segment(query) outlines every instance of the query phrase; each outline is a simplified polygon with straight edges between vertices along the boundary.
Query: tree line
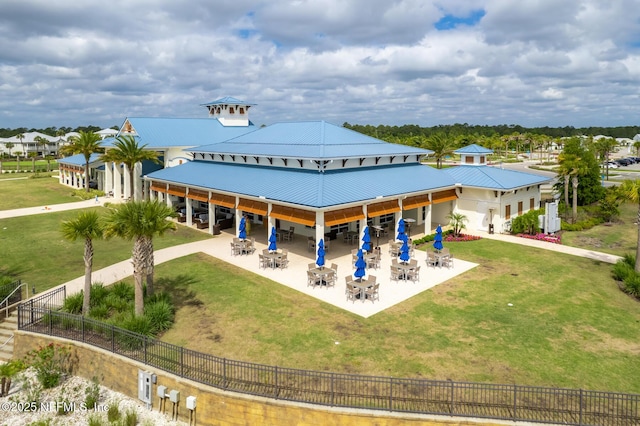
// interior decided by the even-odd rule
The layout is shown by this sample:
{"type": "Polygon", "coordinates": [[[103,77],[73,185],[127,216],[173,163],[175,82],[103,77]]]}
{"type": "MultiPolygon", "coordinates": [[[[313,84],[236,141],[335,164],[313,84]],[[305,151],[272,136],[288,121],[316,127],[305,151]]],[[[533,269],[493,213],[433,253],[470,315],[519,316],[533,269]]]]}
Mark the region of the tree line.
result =
{"type": "Polygon", "coordinates": [[[592,136],[603,135],[615,138],[631,138],[640,133],[640,126],[598,127],[594,126],[577,128],[572,126],[558,127],[533,127],[529,128],[518,125],[472,125],[465,123],[459,123],[448,125],[440,125],[428,127],[422,127],[416,124],[397,126],[381,125],[375,126],[371,125],[351,124],[344,122],[343,127],[374,137],[384,140],[393,139],[404,139],[419,136],[428,137],[434,134],[443,133],[455,138],[458,138],[465,135],[481,137],[500,137],[517,133],[521,134],[528,133],[536,135],[543,135],[553,138],[580,136],[592,136]]]}
{"type": "MultiPolygon", "coordinates": [[[[13,129],[9,128],[0,128],[0,138],[7,138],[15,136],[15,135],[33,132],[39,132],[54,137],[64,135],[71,132],[81,132],[79,131],[95,133],[103,128],[93,125],[88,126],[79,126],[74,128],[68,127],[49,127],[42,129],[21,127],[13,129]]],[[[110,127],[115,130],[119,129],[118,125],[110,127]]]]}

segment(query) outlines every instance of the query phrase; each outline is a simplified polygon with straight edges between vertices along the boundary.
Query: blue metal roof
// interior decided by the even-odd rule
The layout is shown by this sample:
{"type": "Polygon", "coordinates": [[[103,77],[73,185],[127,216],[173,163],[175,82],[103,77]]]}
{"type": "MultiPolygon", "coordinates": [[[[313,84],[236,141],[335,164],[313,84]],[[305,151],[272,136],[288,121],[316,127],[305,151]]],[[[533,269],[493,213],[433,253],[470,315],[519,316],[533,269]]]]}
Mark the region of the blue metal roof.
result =
{"type": "Polygon", "coordinates": [[[223,104],[244,105],[257,105],[255,104],[251,104],[233,97],[227,96],[208,103],[201,104],[201,106],[218,105],[223,104]]]}
{"type": "Polygon", "coordinates": [[[553,179],[547,177],[513,170],[510,170],[487,166],[468,166],[462,165],[460,166],[443,169],[444,172],[451,176],[456,183],[460,183],[464,187],[474,187],[501,190],[509,190],[548,182],[553,179]]]}
{"type": "Polygon", "coordinates": [[[426,155],[434,152],[429,150],[386,142],[351,130],[322,121],[308,121],[306,122],[277,123],[214,145],[200,146],[189,151],[237,155],[256,155],[301,158],[322,158],[327,159],[397,155],[426,155]]]}
{"type": "Polygon", "coordinates": [[[321,208],[370,200],[375,203],[376,198],[453,187],[456,182],[450,176],[429,166],[415,163],[328,171],[324,173],[307,170],[246,165],[242,164],[193,161],[182,165],[157,171],[148,175],[151,179],[183,185],[233,193],[317,208],[321,208]]]}
{"type": "MultiPolygon", "coordinates": [[[[76,154],[71,156],[62,158],[57,160],[58,163],[71,165],[78,166],[85,166],[85,158],[83,154],[76,154]]],[[[91,154],[89,163],[91,164],[95,162],[100,161],[101,154],[95,153],[91,154]]]]}
{"type": "Polygon", "coordinates": [[[455,154],[491,154],[494,152],[490,149],[488,149],[479,145],[475,144],[470,144],[472,145],[469,145],[454,151],[455,154]]]}
{"type": "Polygon", "coordinates": [[[146,145],[148,149],[179,147],[191,147],[218,143],[245,133],[254,131],[256,127],[250,121],[249,126],[224,126],[216,118],[155,118],[131,117],[128,120],[136,131],[141,144],[146,145]]]}

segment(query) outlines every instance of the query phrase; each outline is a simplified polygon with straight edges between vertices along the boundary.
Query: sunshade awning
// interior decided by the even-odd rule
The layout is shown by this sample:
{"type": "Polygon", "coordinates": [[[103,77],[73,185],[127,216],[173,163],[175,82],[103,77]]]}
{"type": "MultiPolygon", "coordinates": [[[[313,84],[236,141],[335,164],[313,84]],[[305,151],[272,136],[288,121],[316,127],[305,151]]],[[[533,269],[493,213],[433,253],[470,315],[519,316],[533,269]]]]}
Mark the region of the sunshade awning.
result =
{"type": "Polygon", "coordinates": [[[316,213],[313,211],[306,210],[283,206],[277,205],[273,205],[271,211],[270,216],[274,218],[288,221],[301,224],[308,226],[314,226],[316,221],[316,213]]]}
{"type": "Polygon", "coordinates": [[[457,198],[456,191],[455,189],[452,189],[448,190],[435,193],[432,194],[432,203],[435,204],[442,203],[447,201],[456,200],[457,198]]]}
{"type": "Polygon", "coordinates": [[[208,193],[203,191],[195,190],[190,189],[188,195],[187,193],[187,198],[203,202],[208,202],[209,198],[208,193]]]}
{"type": "Polygon", "coordinates": [[[186,188],[181,186],[169,185],[168,190],[166,191],[168,194],[183,197],[185,197],[186,193],[186,188]]]}
{"type": "Polygon", "coordinates": [[[365,216],[363,212],[361,207],[357,206],[355,207],[349,208],[325,212],[324,217],[324,222],[325,226],[332,226],[344,223],[352,222],[352,221],[365,219],[365,216]]]}
{"type": "Polygon", "coordinates": [[[238,205],[238,209],[242,210],[242,211],[256,214],[265,216],[267,215],[268,207],[267,203],[254,200],[245,199],[241,198],[238,205]]]}
{"type": "Polygon", "coordinates": [[[159,192],[166,193],[167,191],[166,185],[164,184],[153,182],[152,181],[150,188],[150,190],[159,192]]]}
{"type": "Polygon", "coordinates": [[[378,203],[367,205],[367,213],[368,217],[375,217],[391,213],[397,212],[401,210],[399,204],[397,200],[390,200],[382,202],[378,203]]]}
{"type": "Polygon", "coordinates": [[[425,206],[431,204],[428,194],[425,194],[411,197],[409,197],[403,200],[403,210],[409,210],[425,206]]]}
{"type": "Polygon", "coordinates": [[[216,193],[212,193],[210,199],[211,203],[232,209],[235,209],[236,205],[236,200],[235,196],[228,195],[216,193]]]}

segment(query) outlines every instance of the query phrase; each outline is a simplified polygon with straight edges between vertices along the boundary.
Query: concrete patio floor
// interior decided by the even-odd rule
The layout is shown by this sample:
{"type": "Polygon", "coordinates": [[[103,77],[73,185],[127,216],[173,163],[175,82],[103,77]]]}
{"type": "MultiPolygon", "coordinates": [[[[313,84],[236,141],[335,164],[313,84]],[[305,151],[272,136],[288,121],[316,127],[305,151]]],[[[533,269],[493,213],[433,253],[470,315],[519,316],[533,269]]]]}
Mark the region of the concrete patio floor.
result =
{"type": "Polygon", "coordinates": [[[210,241],[202,251],[205,253],[272,280],[300,292],[365,318],[369,317],[448,280],[477,266],[477,264],[456,258],[454,250],[454,266],[450,268],[427,267],[425,252],[416,250],[415,257],[421,267],[420,280],[416,282],[406,281],[390,281],[391,256],[388,252],[388,238],[380,245],[382,252],[380,269],[367,269],[367,276],[374,275],[380,284],[379,299],[373,302],[368,300],[360,301],[348,301],[345,292],[345,277],[353,274],[354,270],[351,264],[351,250],[359,246],[338,240],[331,241],[331,246],[325,257],[325,266],[330,267],[332,262],[338,264],[338,279],[335,287],[311,287],[307,285],[307,277],[308,263],[315,262],[316,254],[307,248],[307,237],[296,235],[293,242],[278,243],[278,249],[285,248],[289,250],[289,266],[284,269],[261,269],[259,265],[258,254],[268,246],[266,231],[261,229],[256,235],[256,252],[252,254],[232,256],[230,248],[230,243],[234,235],[224,231],[210,241]]]}

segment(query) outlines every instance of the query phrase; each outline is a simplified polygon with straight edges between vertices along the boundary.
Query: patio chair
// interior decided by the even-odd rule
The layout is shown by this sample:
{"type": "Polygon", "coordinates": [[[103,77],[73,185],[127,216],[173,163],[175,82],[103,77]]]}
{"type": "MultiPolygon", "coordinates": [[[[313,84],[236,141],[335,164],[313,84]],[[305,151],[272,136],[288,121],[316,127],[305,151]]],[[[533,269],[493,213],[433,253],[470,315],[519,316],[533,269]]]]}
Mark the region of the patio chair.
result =
{"type": "Polygon", "coordinates": [[[293,241],[295,227],[291,226],[290,225],[289,231],[288,231],[285,233],[283,233],[283,241],[293,241]]]}
{"type": "Polygon", "coordinates": [[[435,268],[437,266],[438,262],[434,253],[430,251],[427,251],[426,254],[426,260],[427,266],[431,266],[435,268]]]}
{"type": "Polygon", "coordinates": [[[327,288],[335,286],[337,278],[336,273],[332,271],[331,273],[325,276],[325,283],[327,288]]]}
{"type": "Polygon", "coordinates": [[[408,279],[413,282],[419,281],[420,266],[416,266],[415,268],[409,271],[408,275],[408,279]]]}
{"type": "Polygon", "coordinates": [[[372,302],[375,300],[379,300],[379,287],[380,285],[381,284],[377,283],[365,289],[364,294],[364,299],[368,299],[372,301],[372,302]]]}
{"type": "Polygon", "coordinates": [[[313,237],[308,237],[308,241],[307,239],[308,245],[308,251],[310,252],[314,252],[315,250],[315,241],[311,238],[313,237]]]}
{"type": "Polygon", "coordinates": [[[307,271],[307,276],[308,280],[307,285],[310,286],[315,287],[316,285],[320,285],[320,280],[318,276],[316,275],[311,271],[307,271]]]}
{"type": "Polygon", "coordinates": [[[377,281],[377,277],[372,275],[369,275],[367,279],[367,282],[371,285],[377,284],[376,283],[377,281]]]}
{"type": "Polygon", "coordinates": [[[262,269],[266,269],[267,264],[265,256],[262,254],[258,254],[259,264],[259,268],[262,269]]]}
{"type": "Polygon", "coordinates": [[[330,240],[328,239],[327,238],[324,242],[324,246],[325,252],[329,252],[330,248],[330,240]]]}
{"type": "Polygon", "coordinates": [[[335,263],[333,263],[332,262],[330,270],[331,268],[335,273],[337,276],[338,269],[338,265],[335,263]]]}
{"type": "Polygon", "coordinates": [[[346,284],[346,288],[345,292],[347,296],[347,300],[350,300],[354,302],[361,294],[361,289],[348,282],[346,284]]]}
{"type": "Polygon", "coordinates": [[[402,271],[397,266],[393,265],[391,265],[390,270],[390,280],[393,281],[399,281],[402,277],[402,271]]]}
{"type": "Polygon", "coordinates": [[[240,245],[234,242],[230,242],[231,250],[231,255],[234,256],[239,255],[241,254],[241,250],[240,245]]]}
{"type": "Polygon", "coordinates": [[[287,253],[286,255],[284,252],[279,259],[276,259],[276,266],[280,269],[285,269],[288,265],[289,262],[287,253]]]}
{"type": "Polygon", "coordinates": [[[442,266],[449,268],[453,267],[453,255],[449,254],[441,257],[442,266]]]}
{"type": "Polygon", "coordinates": [[[317,267],[315,263],[308,263],[308,270],[315,269],[317,267]]]}
{"type": "Polygon", "coordinates": [[[418,266],[418,261],[415,259],[410,259],[409,261],[409,265],[412,267],[414,267],[418,266]]]}

